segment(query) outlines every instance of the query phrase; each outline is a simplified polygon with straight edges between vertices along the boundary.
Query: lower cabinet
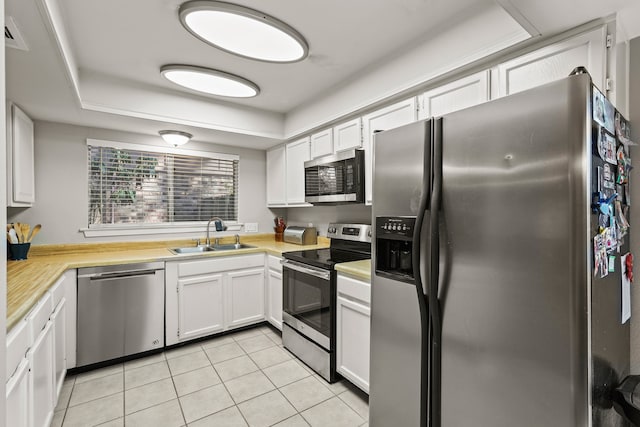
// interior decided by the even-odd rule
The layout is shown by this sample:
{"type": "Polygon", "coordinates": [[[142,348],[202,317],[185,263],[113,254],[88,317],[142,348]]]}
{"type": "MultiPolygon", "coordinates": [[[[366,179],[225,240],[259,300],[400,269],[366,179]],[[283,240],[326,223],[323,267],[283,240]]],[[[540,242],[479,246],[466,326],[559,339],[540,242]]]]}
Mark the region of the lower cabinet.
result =
{"type": "Polygon", "coordinates": [[[264,296],[264,254],[252,254],[239,256],[215,257],[205,259],[165,262],[166,290],[166,346],[219,332],[263,321],[265,317],[264,296]]]}
{"type": "Polygon", "coordinates": [[[31,367],[30,384],[31,392],[30,406],[32,414],[32,427],[48,427],[52,421],[54,406],[54,386],[55,376],[53,360],[53,325],[50,320],[38,336],[27,354],[28,361],[31,367]]]}
{"type": "Polygon", "coordinates": [[[179,318],[177,335],[180,341],[187,340],[222,331],[224,326],[223,285],[223,274],[207,274],[178,279],[178,314],[179,318]]]}
{"type": "Polygon", "coordinates": [[[350,277],[339,274],[337,282],[337,346],[336,359],[337,371],[347,379],[367,393],[369,392],[370,331],[370,284],[350,277]]]}
{"type": "Polygon", "coordinates": [[[75,320],[75,316],[68,316],[67,293],[70,277],[75,281],[75,270],[69,270],[51,287],[26,316],[8,332],[6,341],[7,363],[6,404],[7,411],[5,420],[7,426],[48,427],[52,420],[55,406],[67,372],[67,354],[71,352],[75,353],[75,347],[69,349],[68,342],[69,319],[75,320]]]}
{"type": "Polygon", "coordinates": [[[282,313],[283,307],[282,302],[283,298],[282,267],[280,263],[281,258],[276,256],[268,255],[268,259],[266,271],[267,276],[266,285],[266,298],[265,302],[266,316],[268,322],[281,331],[282,329],[282,313]]]}
{"type": "Polygon", "coordinates": [[[227,323],[228,328],[238,327],[262,321],[265,317],[264,302],[264,268],[260,268],[226,273],[226,286],[228,314],[227,323]]]}
{"type": "Polygon", "coordinates": [[[51,317],[53,332],[53,352],[54,384],[54,393],[55,397],[59,396],[66,374],[67,369],[66,352],[66,299],[63,298],[58,304],[54,312],[51,317]]]}
{"type": "Polygon", "coordinates": [[[18,366],[18,368],[7,382],[6,387],[6,426],[15,426],[24,427],[28,426],[29,418],[30,378],[29,359],[24,358],[18,366]]]}

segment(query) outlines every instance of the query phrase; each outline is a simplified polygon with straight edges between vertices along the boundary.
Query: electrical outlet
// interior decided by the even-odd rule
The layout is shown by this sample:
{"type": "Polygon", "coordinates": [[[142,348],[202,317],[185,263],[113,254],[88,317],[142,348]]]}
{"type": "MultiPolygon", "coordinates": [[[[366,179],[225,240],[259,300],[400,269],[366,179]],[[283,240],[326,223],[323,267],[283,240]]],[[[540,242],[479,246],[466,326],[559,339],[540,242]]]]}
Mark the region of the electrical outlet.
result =
{"type": "Polygon", "coordinates": [[[244,231],[247,232],[258,232],[258,223],[245,223],[244,226],[244,231]]]}

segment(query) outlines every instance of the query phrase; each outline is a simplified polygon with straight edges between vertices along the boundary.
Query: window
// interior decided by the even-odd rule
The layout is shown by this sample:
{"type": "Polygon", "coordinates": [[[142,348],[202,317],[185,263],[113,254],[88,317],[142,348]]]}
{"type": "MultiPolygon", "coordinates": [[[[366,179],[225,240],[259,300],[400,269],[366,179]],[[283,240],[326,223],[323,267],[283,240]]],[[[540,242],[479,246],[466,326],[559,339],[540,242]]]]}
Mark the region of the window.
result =
{"type": "Polygon", "coordinates": [[[90,228],[132,224],[182,224],[206,221],[215,215],[226,221],[237,221],[238,191],[238,156],[186,150],[174,150],[168,153],[158,147],[140,145],[111,143],[104,141],[88,140],[88,173],[89,199],[88,224],[90,228]]]}

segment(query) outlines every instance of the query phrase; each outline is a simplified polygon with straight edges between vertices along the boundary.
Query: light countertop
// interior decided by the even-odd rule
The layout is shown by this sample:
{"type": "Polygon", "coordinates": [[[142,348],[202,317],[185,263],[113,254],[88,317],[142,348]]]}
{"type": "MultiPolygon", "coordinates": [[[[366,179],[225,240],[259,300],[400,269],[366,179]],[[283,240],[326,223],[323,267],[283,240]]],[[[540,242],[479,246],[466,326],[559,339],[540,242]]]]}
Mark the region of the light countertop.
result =
{"type": "Polygon", "coordinates": [[[336,264],[335,269],[340,273],[342,273],[364,281],[370,282],[371,278],[371,259],[366,259],[368,260],[363,260],[344,263],[336,264]]]}
{"type": "MultiPolygon", "coordinates": [[[[329,247],[329,239],[318,237],[318,245],[307,245],[303,246],[275,241],[272,234],[251,236],[243,236],[240,241],[257,247],[234,250],[205,252],[200,254],[185,254],[175,255],[168,249],[195,245],[191,240],[184,240],[153,242],[132,242],[50,245],[32,246],[28,260],[18,261],[7,261],[7,332],[26,315],[33,306],[62,275],[68,269],[87,267],[156,261],[168,261],[260,253],[265,253],[280,256],[284,252],[329,247]]],[[[233,237],[222,238],[220,243],[233,243],[233,237]]]]}

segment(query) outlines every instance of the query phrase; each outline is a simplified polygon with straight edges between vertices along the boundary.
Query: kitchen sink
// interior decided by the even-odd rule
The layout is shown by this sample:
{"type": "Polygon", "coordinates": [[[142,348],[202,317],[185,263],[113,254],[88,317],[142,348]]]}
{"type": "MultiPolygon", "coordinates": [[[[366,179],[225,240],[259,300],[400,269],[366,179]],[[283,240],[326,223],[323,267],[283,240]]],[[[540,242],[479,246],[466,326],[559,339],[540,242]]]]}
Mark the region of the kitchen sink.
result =
{"type": "Polygon", "coordinates": [[[255,246],[245,244],[241,243],[236,243],[238,244],[226,244],[214,245],[212,248],[213,250],[218,251],[233,250],[251,248],[255,248],[255,246]]]}
{"type": "Polygon", "coordinates": [[[176,248],[168,249],[175,254],[191,254],[202,253],[212,251],[214,251],[214,248],[207,246],[199,245],[201,246],[196,246],[176,248]]]}
{"type": "Polygon", "coordinates": [[[175,248],[169,249],[172,253],[177,254],[193,254],[209,252],[214,251],[224,251],[242,249],[251,248],[255,248],[255,246],[240,243],[236,244],[221,244],[212,246],[208,246],[204,245],[187,247],[175,248]]]}

